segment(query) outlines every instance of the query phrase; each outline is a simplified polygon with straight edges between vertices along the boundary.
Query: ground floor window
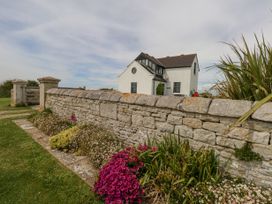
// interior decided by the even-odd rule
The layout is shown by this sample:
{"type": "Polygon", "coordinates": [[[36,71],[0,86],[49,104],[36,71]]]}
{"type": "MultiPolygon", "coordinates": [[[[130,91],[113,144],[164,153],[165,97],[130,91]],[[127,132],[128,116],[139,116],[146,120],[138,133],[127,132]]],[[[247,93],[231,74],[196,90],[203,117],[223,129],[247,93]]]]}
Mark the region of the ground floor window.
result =
{"type": "Polygon", "coordinates": [[[137,93],[137,82],[131,82],[131,93],[137,93]]]}
{"type": "Polygon", "coordinates": [[[174,82],[173,87],[173,93],[180,93],[181,85],[181,83],[179,82],[174,82]]]}

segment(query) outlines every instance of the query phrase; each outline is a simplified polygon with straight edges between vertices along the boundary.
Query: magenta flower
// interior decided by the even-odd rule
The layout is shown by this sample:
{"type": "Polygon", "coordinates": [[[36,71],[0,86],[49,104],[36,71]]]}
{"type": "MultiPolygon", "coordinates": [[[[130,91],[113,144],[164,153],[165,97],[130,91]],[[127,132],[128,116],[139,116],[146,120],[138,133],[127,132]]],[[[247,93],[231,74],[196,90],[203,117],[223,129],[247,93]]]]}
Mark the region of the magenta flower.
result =
{"type": "Polygon", "coordinates": [[[139,145],[137,148],[129,147],[113,155],[110,161],[105,165],[104,165],[99,173],[99,178],[95,185],[95,192],[99,195],[104,199],[106,204],[119,204],[142,203],[144,191],[140,185],[139,181],[137,176],[140,170],[144,165],[138,158],[139,151],[142,152],[146,151],[151,148],[146,145],[139,145]]]}

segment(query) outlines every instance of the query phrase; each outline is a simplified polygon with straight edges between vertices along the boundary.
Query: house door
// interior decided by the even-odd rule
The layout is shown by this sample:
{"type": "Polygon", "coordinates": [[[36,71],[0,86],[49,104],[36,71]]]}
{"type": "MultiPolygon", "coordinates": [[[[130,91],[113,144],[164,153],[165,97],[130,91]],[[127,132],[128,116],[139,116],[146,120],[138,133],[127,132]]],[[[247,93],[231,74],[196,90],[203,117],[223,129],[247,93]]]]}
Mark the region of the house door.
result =
{"type": "Polygon", "coordinates": [[[164,95],[165,84],[163,83],[159,83],[156,88],[156,95],[164,95]]]}

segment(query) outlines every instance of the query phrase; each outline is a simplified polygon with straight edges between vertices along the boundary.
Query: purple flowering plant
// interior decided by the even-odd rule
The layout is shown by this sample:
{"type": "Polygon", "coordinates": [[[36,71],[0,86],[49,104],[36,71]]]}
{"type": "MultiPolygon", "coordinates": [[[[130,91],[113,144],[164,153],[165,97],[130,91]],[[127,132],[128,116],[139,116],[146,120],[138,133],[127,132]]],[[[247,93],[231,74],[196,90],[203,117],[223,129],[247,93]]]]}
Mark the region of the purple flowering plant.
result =
{"type": "Polygon", "coordinates": [[[156,151],[156,148],[153,147],[151,148],[146,145],[140,145],[137,147],[129,147],[113,155],[111,159],[107,164],[103,166],[99,174],[98,180],[95,184],[95,192],[104,199],[106,204],[128,204],[135,203],[139,204],[143,202],[144,191],[139,182],[140,170],[144,167],[144,163],[139,159],[139,155],[144,152],[149,150],[156,151]]]}

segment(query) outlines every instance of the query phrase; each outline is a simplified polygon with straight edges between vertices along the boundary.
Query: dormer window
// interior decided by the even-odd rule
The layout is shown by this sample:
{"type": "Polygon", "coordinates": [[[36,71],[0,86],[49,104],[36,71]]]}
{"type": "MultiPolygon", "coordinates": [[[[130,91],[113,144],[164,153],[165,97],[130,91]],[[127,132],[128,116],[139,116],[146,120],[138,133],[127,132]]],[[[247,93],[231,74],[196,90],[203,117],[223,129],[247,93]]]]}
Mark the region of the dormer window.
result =
{"type": "Polygon", "coordinates": [[[163,69],[161,67],[157,67],[156,72],[156,74],[161,75],[163,74],[163,69]]]}

